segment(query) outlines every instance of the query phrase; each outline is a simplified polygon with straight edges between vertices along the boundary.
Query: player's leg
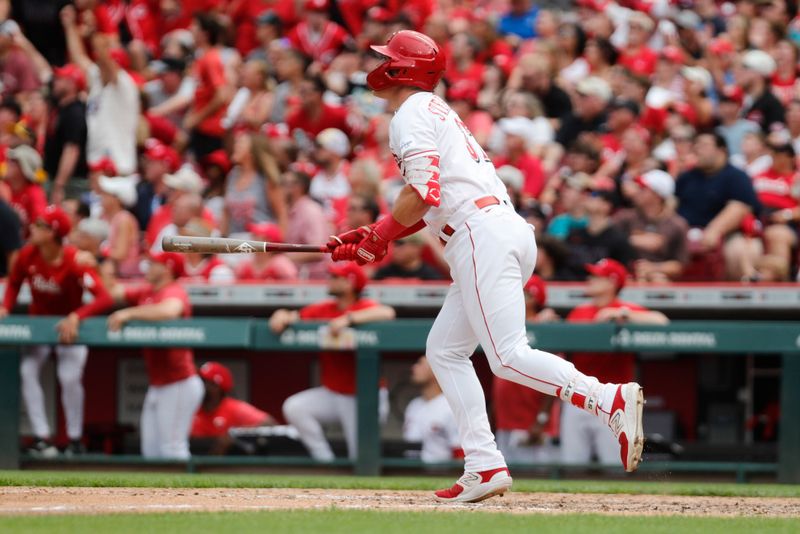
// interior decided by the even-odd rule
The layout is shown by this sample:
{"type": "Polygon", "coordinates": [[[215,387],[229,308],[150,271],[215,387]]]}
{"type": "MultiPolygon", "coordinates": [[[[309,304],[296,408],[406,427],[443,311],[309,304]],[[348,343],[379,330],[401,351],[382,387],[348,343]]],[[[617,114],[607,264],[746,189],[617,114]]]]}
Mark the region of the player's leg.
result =
{"type": "Polygon", "coordinates": [[[156,408],[161,387],[149,386],[146,393],[143,403],[140,421],[140,447],[142,456],[146,458],[156,458],[160,457],[160,439],[156,413],[156,408]]]}
{"type": "Polygon", "coordinates": [[[330,445],[325,437],[322,424],[336,422],[339,418],[334,402],[334,393],[323,387],[317,387],[297,393],[287,398],[282,407],[284,416],[288,423],[298,430],[301,440],[313,458],[319,461],[332,461],[335,457],[330,445]]]}
{"type": "Polygon", "coordinates": [[[195,375],[164,387],[156,407],[156,416],[160,439],[160,455],[165,458],[182,459],[190,459],[189,438],[192,420],[202,401],[204,390],[202,381],[199,376],[195,375]]]}
{"type": "Polygon", "coordinates": [[[459,288],[454,283],[448,292],[441,310],[432,327],[426,343],[426,356],[453,413],[458,427],[460,442],[465,454],[465,473],[453,486],[436,492],[437,500],[448,502],[475,502],[504,493],[512,486],[512,479],[507,471],[505,460],[497,447],[489,424],[484,393],[471,362],[470,357],[476,348],[477,340],[470,326],[462,306],[459,288]]]}
{"type": "MultiPolygon", "coordinates": [[[[20,371],[23,398],[32,430],[38,440],[47,440],[51,437],[49,424],[46,416],[44,393],[40,381],[40,372],[50,352],[50,347],[46,345],[38,345],[23,348],[20,371]]],[[[53,448],[47,450],[48,456],[58,452],[53,448]]]]}
{"type": "Polygon", "coordinates": [[[333,403],[345,438],[349,459],[354,460],[357,456],[358,449],[357,428],[357,408],[355,395],[345,395],[336,393],[332,393],[333,397],[333,403]]]}
{"type": "Polygon", "coordinates": [[[66,423],[68,437],[72,441],[80,440],[83,432],[84,402],[84,390],[82,382],[83,372],[88,356],[88,348],[83,345],[58,345],[55,350],[58,358],[57,367],[57,372],[61,390],[61,397],[66,423]]]}
{"type": "MultiPolygon", "coordinates": [[[[587,464],[591,461],[592,449],[592,433],[588,431],[591,423],[600,422],[597,418],[586,412],[569,404],[564,404],[562,412],[560,439],[561,453],[561,459],[562,463],[574,465],[579,464],[587,464]]],[[[606,429],[605,433],[614,438],[606,429]]]]}
{"type": "Polygon", "coordinates": [[[462,289],[463,308],[484,349],[493,372],[501,377],[558,397],[601,418],[624,444],[622,460],[626,470],[634,470],[640,459],[643,440],[641,425],[641,411],[643,400],[639,384],[602,384],[595,378],[581,373],[570,363],[553,354],[531,348],[526,337],[522,284],[532,274],[536,259],[536,245],[532,227],[510,210],[497,210],[471,219],[464,224],[464,230],[455,233],[445,252],[455,281],[462,289]]]}

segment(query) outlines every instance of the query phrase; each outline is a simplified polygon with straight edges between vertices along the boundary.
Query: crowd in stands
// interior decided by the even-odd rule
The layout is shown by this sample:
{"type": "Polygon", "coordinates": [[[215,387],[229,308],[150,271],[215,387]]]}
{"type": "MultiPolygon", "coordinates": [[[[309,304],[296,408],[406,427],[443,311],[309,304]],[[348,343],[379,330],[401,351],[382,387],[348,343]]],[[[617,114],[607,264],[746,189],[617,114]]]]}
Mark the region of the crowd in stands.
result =
{"type": "MultiPolygon", "coordinates": [[[[407,0],[0,0],[0,250],[5,264],[48,204],[61,204],[73,220],[69,241],[95,259],[106,281],[140,278],[142,260],[159,251],[162,237],[175,235],[249,237],[261,240],[322,244],[334,233],[373,222],[388,211],[403,181],[387,142],[390,117],[366,86],[366,74],[383,59],[369,49],[399,29],[416,29],[433,37],[447,54],[448,68],[437,92],[449,102],[491,158],[516,207],[536,228],[540,253],[536,272],[546,280],[586,280],[586,265],[607,257],[621,262],[639,281],[787,281],[797,279],[800,206],[800,83],[798,79],[800,27],[796,3],[786,0],[407,0]]],[[[246,257],[186,255],[186,277],[214,282],[326,279],[329,257],[311,252],[246,257]]],[[[446,279],[448,275],[435,229],[395,242],[386,260],[368,273],[374,279],[446,279]]]]}

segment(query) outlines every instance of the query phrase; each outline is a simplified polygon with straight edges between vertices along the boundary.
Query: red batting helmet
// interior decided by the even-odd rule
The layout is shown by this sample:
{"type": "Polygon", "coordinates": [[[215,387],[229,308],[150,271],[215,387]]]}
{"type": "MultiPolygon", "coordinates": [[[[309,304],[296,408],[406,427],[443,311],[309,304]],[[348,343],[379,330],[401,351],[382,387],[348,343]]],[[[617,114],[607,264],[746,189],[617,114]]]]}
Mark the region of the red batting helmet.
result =
{"type": "Polygon", "coordinates": [[[385,46],[371,46],[372,50],[388,58],[368,74],[367,79],[368,86],[373,92],[396,86],[406,86],[417,87],[426,91],[433,91],[443,75],[445,68],[445,59],[437,44],[429,37],[419,32],[408,30],[401,30],[392,35],[385,46]]]}

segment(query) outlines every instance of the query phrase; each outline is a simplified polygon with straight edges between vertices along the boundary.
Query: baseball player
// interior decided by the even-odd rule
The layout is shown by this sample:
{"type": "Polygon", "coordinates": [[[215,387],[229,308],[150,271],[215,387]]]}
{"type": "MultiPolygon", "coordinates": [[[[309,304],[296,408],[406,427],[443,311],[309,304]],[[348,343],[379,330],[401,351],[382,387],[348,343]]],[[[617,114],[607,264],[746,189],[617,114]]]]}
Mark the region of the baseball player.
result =
{"type": "Polygon", "coordinates": [[[421,395],[411,400],[405,409],[403,429],[403,440],[410,442],[417,442],[421,444],[420,459],[427,463],[445,462],[462,456],[457,427],[453,414],[425,356],[421,356],[411,368],[411,381],[421,387],[421,395]]]}
{"type": "Polygon", "coordinates": [[[392,35],[385,46],[372,46],[373,50],[387,58],[366,77],[369,88],[395,112],[390,125],[390,146],[405,181],[391,213],[375,224],[333,237],[328,243],[334,260],[355,260],[364,264],[382,260],[391,241],[428,225],[445,244],[444,253],[454,281],[427,339],[426,354],[456,418],[465,455],[465,474],[450,488],[435,492],[439,500],[473,502],[506,492],[513,484],[503,456],[497,448],[488,421],[483,390],[469,358],[480,343],[495,374],[559,398],[599,417],[621,443],[621,459],[626,472],[637,469],[643,445],[641,414],[643,403],[642,389],[637,383],[603,384],[558,356],[530,348],[526,336],[523,286],[534,270],[536,255],[534,228],[515,212],[491,161],[453,110],[432,92],[445,70],[445,58],[433,40],[418,32],[403,30],[392,35]]]}
{"type": "MultiPolygon", "coordinates": [[[[144,400],[140,425],[141,454],[147,458],[165,458],[183,460],[190,458],[189,437],[193,418],[202,401],[204,393],[203,383],[197,373],[192,348],[142,348],[150,384],[144,400]]],[[[184,272],[184,260],[181,254],[164,252],[151,254],[145,274],[149,286],[124,288],[121,284],[112,289],[114,298],[135,305],[119,310],[108,316],[108,328],[112,331],[119,331],[125,323],[135,320],[148,321],[163,321],[191,317],[191,307],[186,289],[176,281],[184,272]]]]}
{"type": "MultiPolygon", "coordinates": [[[[283,414],[288,423],[296,428],[304,445],[315,460],[327,462],[336,458],[323,432],[322,424],[336,422],[342,426],[350,459],[355,458],[357,451],[356,403],[355,399],[356,387],[355,356],[352,352],[328,351],[320,353],[319,361],[321,386],[302,391],[287,398],[283,405],[283,414]]],[[[328,291],[333,298],[307,306],[298,311],[294,310],[279,309],[270,317],[269,324],[273,332],[280,333],[292,324],[300,320],[328,320],[328,330],[332,338],[339,337],[346,328],[363,323],[392,320],[395,316],[394,309],[361,296],[368,279],[361,267],[354,263],[329,265],[328,291]]],[[[382,419],[388,412],[388,392],[381,388],[379,408],[382,419]]]]}
{"type": "MultiPolygon", "coordinates": [[[[628,277],[628,272],[622,264],[612,259],[603,259],[596,263],[584,266],[589,274],[586,294],[592,300],[573,309],[566,318],[567,322],[608,322],[664,325],[669,322],[663,313],[648,310],[636,304],[620,300],[618,296],[628,277]]],[[[565,405],[563,409],[561,432],[561,460],[567,464],[585,464],[590,462],[594,454],[601,464],[614,464],[619,454],[619,445],[596,419],[570,405],[565,405]]],[[[626,382],[634,379],[636,363],[634,354],[618,354],[574,353],[570,356],[573,364],[590,371],[601,379],[613,382],[626,382]]]]}
{"type": "MultiPolygon", "coordinates": [[[[27,281],[31,291],[30,315],[58,315],[66,317],[58,323],[60,345],[56,345],[57,369],[69,443],[65,452],[69,455],[84,452],[81,441],[84,409],[83,371],[89,351],[85,345],[71,345],[77,335],[80,321],[89,316],[100,313],[112,305],[111,299],[95,270],[76,260],[77,248],[63,244],[63,239],[70,233],[71,224],[67,214],[57,206],[48,206],[30,225],[30,240],[21,250],[9,276],[0,317],[6,317],[13,309],[23,282],[27,281]],[[84,292],[87,288],[95,297],[91,303],[84,305],[82,301],[84,292]]],[[[41,368],[50,354],[51,346],[37,345],[23,348],[21,367],[22,394],[33,432],[37,440],[29,452],[42,457],[55,457],[58,452],[51,442],[51,431],[45,411],[44,395],[39,380],[41,368]]]]}

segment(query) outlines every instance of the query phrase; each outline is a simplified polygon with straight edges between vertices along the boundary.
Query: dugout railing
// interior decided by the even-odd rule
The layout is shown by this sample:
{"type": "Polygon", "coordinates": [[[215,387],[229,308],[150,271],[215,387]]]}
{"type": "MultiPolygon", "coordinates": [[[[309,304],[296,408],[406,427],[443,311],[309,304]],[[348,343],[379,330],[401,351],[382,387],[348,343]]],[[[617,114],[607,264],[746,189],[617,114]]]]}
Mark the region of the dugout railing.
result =
{"type": "MultiPolygon", "coordinates": [[[[667,326],[596,324],[585,325],[565,324],[529,325],[528,334],[532,346],[550,351],[647,352],[731,355],[782,355],[781,412],[777,464],[754,464],[743,462],[671,462],[643,463],[643,471],[708,472],[734,472],[740,480],[748,473],[776,473],[780,482],[800,483],[800,418],[795,411],[800,405],[800,322],[736,322],[676,321],[667,326]]],[[[94,347],[128,348],[184,346],[207,349],[212,348],[264,351],[317,351],[330,340],[319,323],[298,323],[280,335],[273,334],[264,322],[242,318],[204,318],[158,323],[133,322],[118,332],[108,332],[104,318],[92,318],[81,323],[79,342],[94,347]]],[[[427,319],[409,319],[361,326],[346,338],[356,351],[357,366],[358,426],[359,454],[353,465],[356,475],[378,475],[383,467],[423,467],[419,462],[381,458],[380,429],[378,419],[378,392],[381,352],[422,352],[431,321],[427,319]]],[[[57,343],[56,318],[45,317],[9,316],[0,323],[0,467],[17,469],[20,465],[19,419],[20,409],[19,348],[24,345],[57,343]]],[[[200,457],[191,459],[190,467],[206,465],[272,465],[297,463],[312,464],[310,460],[277,457],[237,459],[200,457]]],[[[93,464],[130,462],[132,457],[90,455],[93,464]]],[[[341,461],[334,465],[349,466],[351,462],[341,461]]]]}

